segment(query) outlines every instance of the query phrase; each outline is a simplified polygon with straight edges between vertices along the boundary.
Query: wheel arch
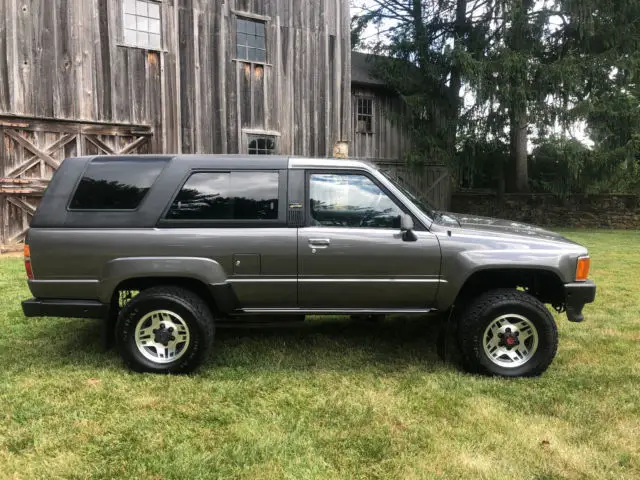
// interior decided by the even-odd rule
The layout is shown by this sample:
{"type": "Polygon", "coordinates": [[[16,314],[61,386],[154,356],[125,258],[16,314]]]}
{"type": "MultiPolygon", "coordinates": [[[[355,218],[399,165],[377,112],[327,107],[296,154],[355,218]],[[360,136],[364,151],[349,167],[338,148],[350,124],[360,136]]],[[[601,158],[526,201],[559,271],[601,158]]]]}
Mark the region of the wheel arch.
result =
{"type": "Polygon", "coordinates": [[[119,293],[124,290],[143,290],[154,286],[165,285],[175,285],[188,288],[197,293],[217,311],[230,311],[237,307],[237,300],[231,286],[227,281],[227,276],[222,266],[214,260],[206,258],[186,257],[129,257],[113,260],[107,263],[103,269],[98,293],[101,301],[113,305],[114,297],[117,301],[119,293]]]}
{"type": "Polygon", "coordinates": [[[452,297],[449,306],[464,305],[474,298],[491,290],[508,288],[521,289],[532,295],[543,303],[551,304],[559,307],[564,304],[564,285],[557,273],[552,270],[543,268],[488,268],[476,270],[469,275],[459,289],[452,297]]]}

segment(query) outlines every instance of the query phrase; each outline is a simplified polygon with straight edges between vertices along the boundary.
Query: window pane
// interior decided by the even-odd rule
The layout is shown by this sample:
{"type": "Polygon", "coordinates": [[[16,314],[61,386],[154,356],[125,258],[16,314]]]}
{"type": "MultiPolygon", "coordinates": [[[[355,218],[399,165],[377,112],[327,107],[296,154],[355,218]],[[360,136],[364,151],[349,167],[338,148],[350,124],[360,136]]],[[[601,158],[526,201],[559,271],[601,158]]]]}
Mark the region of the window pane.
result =
{"type": "Polygon", "coordinates": [[[238,19],[237,22],[237,32],[240,33],[246,33],[246,21],[242,19],[238,19]]]}
{"type": "Polygon", "coordinates": [[[132,210],[138,207],[166,164],[166,160],[146,160],[142,161],[128,160],[113,159],[92,161],[79,184],[70,205],[71,210],[132,210]]]}
{"type": "Polygon", "coordinates": [[[279,174],[275,172],[233,172],[229,173],[196,173],[190,177],[174,201],[167,217],[169,219],[198,220],[272,220],[278,218],[278,194],[279,174]]]}
{"type": "Polygon", "coordinates": [[[159,34],[160,34],[160,21],[158,20],[150,19],[148,25],[148,29],[150,33],[159,34]]]}
{"type": "Polygon", "coordinates": [[[234,214],[234,219],[278,219],[278,190],[279,176],[277,172],[270,173],[258,172],[234,172],[231,174],[233,190],[236,196],[234,214]]]}
{"type": "Polygon", "coordinates": [[[137,17],[137,29],[138,31],[147,32],[149,29],[149,23],[148,18],[144,17],[137,17]]]}
{"type": "Polygon", "coordinates": [[[256,50],[255,48],[249,48],[247,49],[248,53],[247,58],[249,61],[257,61],[256,50]]]}
{"type": "Polygon", "coordinates": [[[148,13],[149,17],[156,19],[160,19],[160,7],[159,5],[154,3],[150,3],[148,6],[148,13]]]}
{"type": "Polygon", "coordinates": [[[136,44],[137,36],[135,31],[133,30],[128,30],[128,29],[124,31],[124,42],[127,44],[131,45],[135,45],[136,44]]]}
{"type": "Polygon", "coordinates": [[[137,25],[136,19],[135,15],[133,15],[125,14],[124,19],[124,28],[129,29],[136,29],[137,25]]]}
{"type": "Polygon", "coordinates": [[[237,45],[242,46],[246,46],[248,42],[247,37],[247,35],[243,33],[238,33],[237,36],[237,45]]]}
{"type": "Polygon", "coordinates": [[[251,34],[255,34],[256,32],[256,22],[250,20],[246,20],[245,22],[246,28],[246,33],[251,34]]]}
{"type": "Polygon", "coordinates": [[[124,12],[126,13],[135,14],[136,10],[135,5],[136,7],[136,0],[124,0],[124,12]]]}
{"type": "Polygon", "coordinates": [[[265,49],[265,41],[264,37],[254,37],[255,39],[255,46],[258,48],[265,49]]]}
{"type": "Polygon", "coordinates": [[[261,49],[256,49],[256,61],[261,62],[266,62],[266,51],[261,49]]]}
{"type": "Polygon", "coordinates": [[[148,34],[143,32],[137,32],[136,39],[136,45],[140,47],[147,47],[149,43],[149,41],[148,34]]]}
{"type": "Polygon", "coordinates": [[[312,225],[352,228],[378,228],[399,229],[402,211],[374,182],[364,175],[335,174],[313,174],[310,181],[310,194],[312,225]]]}
{"type": "Polygon", "coordinates": [[[146,1],[142,1],[138,0],[136,3],[136,13],[137,15],[141,15],[148,16],[148,5],[146,1]]]}
{"type": "Polygon", "coordinates": [[[276,153],[277,144],[276,143],[276,138],[272,136],[263,136],[249,135],[248,138],[249,141],[248,146],[248,153],[253,155],[271,155],[276,153]]]}
{"type": "Polygon", "coordinates": [[[150,42],[149,44],[150,48],[157,49],[161,49],[161,39],[160,35],[150,34],[149,36],[150,42]]]}
{"type": "Polygon", "coordinates": [[[263,37],[265,36],[265,25],[262,23],[256,23],[255,25],[256,31],[256,35],[263,37]]]}
{"type": "Polygon", "coordinates": [[[247,58],[247,54],[246,47],[242,46],[238,46],[237,49],[237,58],[241,59],[245,59],[247,58]]]}

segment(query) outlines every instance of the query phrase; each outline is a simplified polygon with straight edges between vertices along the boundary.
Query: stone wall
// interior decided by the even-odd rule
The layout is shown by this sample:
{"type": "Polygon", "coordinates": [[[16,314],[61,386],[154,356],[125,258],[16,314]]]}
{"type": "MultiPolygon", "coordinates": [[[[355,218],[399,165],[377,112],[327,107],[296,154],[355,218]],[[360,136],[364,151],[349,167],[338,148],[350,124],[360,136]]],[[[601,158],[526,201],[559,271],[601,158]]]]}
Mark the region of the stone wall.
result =
{"type": "Polygon", "coordinates": [[[495,193],[458,192],[452,195],[452,212],[494,217],[535,224],[542,226],[561,228],[597,228],[640,229],[640,196],[634,195],[576,195],[566,198],[559,197],[552,194],[505,194],[501,202],[495,193]]]}

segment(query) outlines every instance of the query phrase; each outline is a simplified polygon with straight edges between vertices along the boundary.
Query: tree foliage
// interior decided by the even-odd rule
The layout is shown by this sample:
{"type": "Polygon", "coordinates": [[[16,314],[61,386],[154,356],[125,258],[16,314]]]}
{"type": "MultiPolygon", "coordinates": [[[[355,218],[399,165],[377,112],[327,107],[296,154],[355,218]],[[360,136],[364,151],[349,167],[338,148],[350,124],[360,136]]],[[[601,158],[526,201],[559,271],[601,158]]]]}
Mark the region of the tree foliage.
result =
{"type": "Polygon", "coordinates": [[[403,121],[415,138],[413,158],[437,158],[464,172],[465,179],[473,172],[494,188],[521,191],[531,188],[559,192],[638,188],[638,164],[640,140],[640,97],[636,82],[640,74],[640,2],[629,0],[369,0],[363,5],[357,0],[365,14],[354,20],[359,46],[388,57],[376,61],[376,74],[406,99],[409,113],[403,121]],[[590,149],[570,135],[571,128],[583,122],[594,145],[590,149]],[[374,23],[384,34],[373,41],[362,37],[367,25],[374,23]],[[561,182],[554,180],[553,170],[563,178],[561,182]]]}

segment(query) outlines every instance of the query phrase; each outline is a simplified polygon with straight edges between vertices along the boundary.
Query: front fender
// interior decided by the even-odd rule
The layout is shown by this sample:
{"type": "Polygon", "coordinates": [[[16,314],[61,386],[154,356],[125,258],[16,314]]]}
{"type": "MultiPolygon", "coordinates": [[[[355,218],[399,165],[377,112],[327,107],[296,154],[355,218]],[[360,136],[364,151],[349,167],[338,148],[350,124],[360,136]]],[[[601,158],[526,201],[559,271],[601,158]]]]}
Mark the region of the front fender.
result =
{"type": "Polygon", "coordinates": [[[577,257],[587,251],[578,245],[561,242],[523,239],[512,236],[459,234],[450,236],[440,236],[442,259],[441,278],[446,281],[441,284],[438,292],[437,309],[447,309],[452,305],[468,279],[475,273],[490,270],[543,270],[554,274],[563,284],[574,280],[577,257]]]}
{"type": "Polygon", "coordinates": [[[208,258],[190,257],[128,257],[108,261],[102,270],[98,290],[98,295],[101,302],[106,303],[110,302],[114,291],[119,284],[127,280],[137,278],[164,277],[174,277],[189,278],[200,281],[208,286],[224,284],[227,279],[226,273],[221,265],[214,260],[208,258]]]}

